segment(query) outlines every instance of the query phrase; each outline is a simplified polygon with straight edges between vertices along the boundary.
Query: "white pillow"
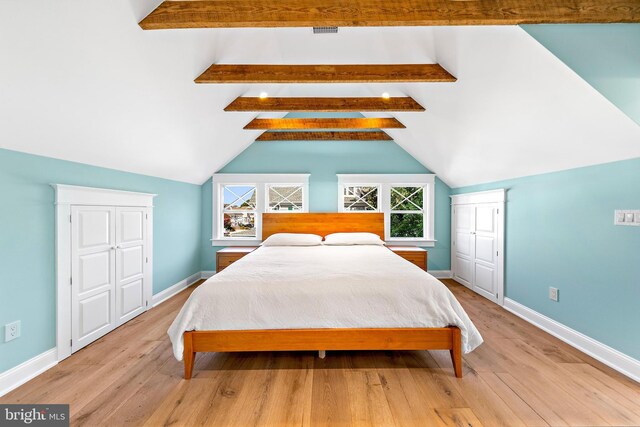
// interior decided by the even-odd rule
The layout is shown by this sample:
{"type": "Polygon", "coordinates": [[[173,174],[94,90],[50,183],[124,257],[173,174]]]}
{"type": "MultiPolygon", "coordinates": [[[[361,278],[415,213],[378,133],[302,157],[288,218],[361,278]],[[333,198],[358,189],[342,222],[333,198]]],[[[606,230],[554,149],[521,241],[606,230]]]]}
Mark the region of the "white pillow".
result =
{"type": "Polygon", "coordinates": [[[292,233],[277,233],[270,236],[262,242],[261,246],[316,246],[321,245],[322,237],[314,234],[292,233]]]}
{"type": "Polygon", "coordinates": [[[377,245],[381,246],[386,244],[380,239],[378,235],[372,233],[362,232],[352,232],[350,233],[334,233],[326,236],[323,244],[328,245],[377,245]]]}

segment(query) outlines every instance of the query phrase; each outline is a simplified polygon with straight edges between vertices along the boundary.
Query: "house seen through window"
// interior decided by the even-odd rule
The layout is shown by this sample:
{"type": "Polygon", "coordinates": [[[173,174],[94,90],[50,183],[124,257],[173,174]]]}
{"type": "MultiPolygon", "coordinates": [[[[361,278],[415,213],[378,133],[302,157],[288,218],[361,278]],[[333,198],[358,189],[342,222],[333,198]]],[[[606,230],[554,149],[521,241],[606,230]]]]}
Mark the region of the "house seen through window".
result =
{"type": "Polygon", "coordinates": [[[256,187],[245,185],[224,185],[223,190],[224,205],[223,212],[223,217],[224,237],[256,237],[256,229],[255,225],[256,213],[256,187]]]}
{"type": "Polygon", "coordinates": [[[378,211],[378,187],[374,185],[367,185],[363,186],[345,186],[344,188],[343,207],[345,211],[378,211]]]}
{"type": "Polygon", "coordinates": [[[212,181],[212,245],[217,246],[225,245],[238,246],[257,243],[262,239],[262,213],[295,213],[308,211],[308,174],[221,174],[213,174],[212,181]]]}
{"type": "Polygon", "coordinates": [[[268,185],[268,190],[267,194],[268,200],[268,211],[299,211],[303,210],[303,185],[268,185]]]}

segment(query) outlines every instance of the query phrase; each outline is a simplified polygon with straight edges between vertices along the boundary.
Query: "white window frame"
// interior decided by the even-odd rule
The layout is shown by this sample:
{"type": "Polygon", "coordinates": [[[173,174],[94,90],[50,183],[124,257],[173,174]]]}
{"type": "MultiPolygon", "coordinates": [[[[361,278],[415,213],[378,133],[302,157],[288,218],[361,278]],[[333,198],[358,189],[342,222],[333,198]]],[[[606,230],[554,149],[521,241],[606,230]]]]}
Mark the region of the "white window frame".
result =
{"type": "MultiPolygon", "coordinates": [[[[389,243],[431,247],[435,246],[435,174],[338,174],[338,212],[356,212],[344,210],[344,188],[350,186],[378,186],[378,212],[384,213],[385,229],[385,241],[389,243]],[[424,238],[391,238],[390,233],[391,204],[390,200],[392,187],[424,187],[423,196],[424,238]]],[[[360,213],[373,212],[375,211],[356,211],[360,213]]]]}
{"type": "Polygon", "coordinates": [[[262,214],[267,212],[272,213],[299,213],[308,212],[309,198],[309,174],[228,174],[222,173],[212,175],[212,246],[258,246],[262,240],[262,214]],[[256,187],[256,216],[255,221],[256,237],[225,237],[222,232],[223,214],[223,187],[229,185],[241,185],[245,186],[252,185],[256,187]],[[298,185],[302,186],[303,196],[303,206],[301,211],[268,211],[267,189],[268,185],[298,185]]]}

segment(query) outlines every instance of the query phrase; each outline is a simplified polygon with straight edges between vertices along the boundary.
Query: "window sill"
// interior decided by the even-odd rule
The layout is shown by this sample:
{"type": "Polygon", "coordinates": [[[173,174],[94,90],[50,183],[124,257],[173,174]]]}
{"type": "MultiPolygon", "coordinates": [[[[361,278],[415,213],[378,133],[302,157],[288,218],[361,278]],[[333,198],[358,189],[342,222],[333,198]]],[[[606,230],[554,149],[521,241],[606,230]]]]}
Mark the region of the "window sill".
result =
{"type": "Polygon", "coordinates": [[[385,241],[388,245],[403,246],[430,247],[434,247],[437,240],[425,239],[390,239],[385,241]]]}
{"type": "Polygon", "coordinates": [[[258,246],[263,242],[259,239],[247,238],[245,239],[241,238],[237,238],[232,240],[230,239],[211,239],[212,246],[217,247],[223,246],[227,247],[242,246],[258,246]]]}

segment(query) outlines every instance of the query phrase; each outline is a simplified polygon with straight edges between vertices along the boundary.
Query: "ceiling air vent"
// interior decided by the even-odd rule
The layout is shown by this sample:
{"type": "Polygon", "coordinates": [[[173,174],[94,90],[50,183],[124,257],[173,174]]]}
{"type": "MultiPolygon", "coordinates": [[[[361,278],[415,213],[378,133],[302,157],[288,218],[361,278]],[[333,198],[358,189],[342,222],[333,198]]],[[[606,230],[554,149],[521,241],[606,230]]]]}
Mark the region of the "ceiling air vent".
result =
{"type": "Polygon", "coordinates": [[[313,33],[316,34],[326,34],[337,33],[338,31],[338,27],[323,26],[321,27],[313,27],[313,33]]]}

